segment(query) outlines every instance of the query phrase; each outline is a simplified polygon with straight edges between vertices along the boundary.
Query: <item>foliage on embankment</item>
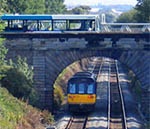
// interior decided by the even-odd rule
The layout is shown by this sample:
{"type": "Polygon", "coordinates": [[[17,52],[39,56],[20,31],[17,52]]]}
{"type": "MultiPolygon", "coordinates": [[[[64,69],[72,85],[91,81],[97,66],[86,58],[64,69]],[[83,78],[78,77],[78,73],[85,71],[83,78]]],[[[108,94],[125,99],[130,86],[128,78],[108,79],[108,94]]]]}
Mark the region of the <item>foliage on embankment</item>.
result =
{"type": "Polygon", "coordinates": [[[51,114],[47,111],[41,111],[28,105],[28,104],[24,102],[19,100],[11,95],[5,88],[0,87],[0,129],[44,129],[44,124],[48,123],[49,125],[52,121],[53,123],[53,118],[51,114]]]}

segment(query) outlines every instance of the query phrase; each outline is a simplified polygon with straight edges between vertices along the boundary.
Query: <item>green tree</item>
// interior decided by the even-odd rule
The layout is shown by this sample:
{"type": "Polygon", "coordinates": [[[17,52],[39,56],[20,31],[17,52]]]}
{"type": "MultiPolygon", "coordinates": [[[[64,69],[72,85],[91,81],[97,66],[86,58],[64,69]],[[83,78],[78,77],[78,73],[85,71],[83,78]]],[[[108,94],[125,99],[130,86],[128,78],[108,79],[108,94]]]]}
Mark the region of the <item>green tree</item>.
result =
{"type": "Polygon", "coordinates": [[[89,13],[91,9],[89,6],[80,6],[73,8],[70,12],[70,13],[75,14],[89,14],[89,13]]]}
{"type": "Polygon", "coordinates": [[[0,0],[0,4],[1,2],[0,7],[0,14],[5,12],[5,10],[7,6],[6,0],[0,0]]]}
{"type": "Polygon", "coordinates": [[[26,1],[24,0],[6,0],[6,4],[2,6],[5,6],[3,7],[6,13],[23,13],[27,6],[26,5],[26,1]]]}
{"type": "Polygon", "coordinates": [[[45,13],[45,0],[26,0],[26,3],[27,7],[24,11],[25,14],[41,14],[45,13]]]}
{"type": "Polygon", "coordinates": [[[134,9],[133,9],[129,11],[121,14],[118,18],[116,22],[121,23],[128,23],[137,22],[135,16],[136,18],[137,11],[134,9]]]}
{"type": "MultiPolygon", "coordinates": [[[[5,55],[7,54],[7,50],[3,43],[4,39],[2,38],[0,38],[0,66],[2,66],[5,62],[5,55]]],[[[0,33],[4,28],[4,24],[2,23],[0,23],[0,33]]]]}
{"type": "Polygon", "coordinates": [[[3,71],[5,71],[5,66],[6,62],[5,57],[7,53],[7,50],[3,43],[3,39],[0,39],[0,79],[4,76],[3,71]]]}
{"type": "Polygon", "coordinates": [[[62,14],[66,12],[67,10],[65,5],[64,4],[64,0],[0,0],[0,12],[5,13],[13,13],[13,14],[17,13],[22,14],[41,14],[45,13],[50,14],[62,14]]]}
{"type": "MultiPolygon", "coordinates": [[[[0,38],[0,79],[4,76],[3,71],[4,71],[8,68],[5,67],[5,63],[6,63],[5,57],[7,53],[7,51],[6,46],[5,48],[3,41],[5,40],[2,38],[0,38]]],[[[4,28],[4,24],[2,23],[0,23],[0,34],[1,32],[4,28]]]]}
{"type": "Polygon", "coordinates": [[[2,12],[7,13],[15,13],[13,14],[17,13],[21,14],[28,13],[34,14],[39,13],[44,13],[45,9],[45,4],[44,6],[45,0],[0,0],[1,3],[4,3],[0,5],[2,12]]]}
{"type": "Polygon", "coordinates": [[[33,72],[32,68],[29,67],[26,61],[26,59],[21,59],[21,57],[18,57],[17,62],[15,63],[10,60],[10,67],[5,73],[5,77],[2,78],[1,83],[2,81],[2,86],[8,89],[8,91],[14,95],[15,97],[20,98],[25,98],[23,99],[27,100],[29,99],[29,103],[33,105],[37,105],[36,104],[38,97],[36,92],[33,86],[33,72]]]}
{"type": "Polygon", "coordinates": [[[138,2],[136,5],[135,9],[137,10],[137,14],[136,19],[138,22],[150,22],[150,0],[137,0],[138,2]]]}
{"type": "Polygon", "coordinates": [[[48,14],[64,14],[67,10],[65,5],[64,4],[64,0],[45,0],[45,9],[46,7],[45,13],[48,14]]]}

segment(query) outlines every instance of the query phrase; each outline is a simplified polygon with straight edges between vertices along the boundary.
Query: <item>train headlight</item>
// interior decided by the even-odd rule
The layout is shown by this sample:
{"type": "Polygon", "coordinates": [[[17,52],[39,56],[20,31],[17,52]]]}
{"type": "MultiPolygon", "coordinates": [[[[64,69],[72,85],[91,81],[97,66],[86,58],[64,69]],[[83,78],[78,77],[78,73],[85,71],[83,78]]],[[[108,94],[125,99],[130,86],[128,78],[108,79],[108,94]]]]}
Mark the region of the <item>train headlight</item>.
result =
{"type": "Polygon", "coordinates": [[[94,97],[94,95],[89,95],[88,97],[89,99],[93,99],[94,97]]]}

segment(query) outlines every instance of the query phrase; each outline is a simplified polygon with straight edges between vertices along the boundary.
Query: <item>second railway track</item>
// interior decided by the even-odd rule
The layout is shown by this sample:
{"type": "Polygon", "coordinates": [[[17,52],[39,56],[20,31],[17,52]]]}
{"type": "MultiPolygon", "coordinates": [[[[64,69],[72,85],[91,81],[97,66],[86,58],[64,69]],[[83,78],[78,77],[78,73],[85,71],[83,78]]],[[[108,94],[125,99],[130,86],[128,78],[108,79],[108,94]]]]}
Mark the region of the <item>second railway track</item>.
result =
{"type": "Polygon", "coordinates": [[[119,82],[119,77],[118,73],[117,62],[115,61],[111,63],[111,67],[110,74],[111,72],[110,79],[110,105],[109,109],[110,113],[109,124],[108,122],[109,126],[109,129],[127,129],[126,123],[126,119],[124,106],[124,102],[122,94],[122,92],[119,82]]]}

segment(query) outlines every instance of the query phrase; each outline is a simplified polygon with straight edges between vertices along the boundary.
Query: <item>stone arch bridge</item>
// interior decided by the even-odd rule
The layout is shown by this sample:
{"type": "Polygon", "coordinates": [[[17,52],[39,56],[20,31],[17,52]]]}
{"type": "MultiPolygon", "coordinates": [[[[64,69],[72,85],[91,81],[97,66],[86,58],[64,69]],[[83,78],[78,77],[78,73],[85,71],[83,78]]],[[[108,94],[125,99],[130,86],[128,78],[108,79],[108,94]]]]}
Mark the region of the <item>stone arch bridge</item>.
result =
{"type": "Polygon", "coordinates": [[[137,77],[140,81],[142,85],[142,105],[148,105],[143,107],[143,111],[146,113],[149,109],[149,101],[150,95],[149,97],[150,87],[150,67],[149,34],[118,34],[112,35],[114,34],[82,34],[84,33],[78,34],[62,34],[56,33],[58,34],[36,33],[4,33],[3,35],[6,39],[5,44],[9,50],[8,53],[8,58],[16,58],[17,55],[21,55],[23,57],[27,57],[28,63],[34,67],[34,84],[40,95],[40,102],[42,108],[47,108],[52,110],[53,100],[53,85],[57,77],[62,70],[72,63],[80,59],[82,64],[82,58],[89,58],[87,57],[97,56],[108,57],[116,59],[127,66],[135,73],[137,77]]]}

